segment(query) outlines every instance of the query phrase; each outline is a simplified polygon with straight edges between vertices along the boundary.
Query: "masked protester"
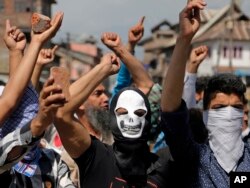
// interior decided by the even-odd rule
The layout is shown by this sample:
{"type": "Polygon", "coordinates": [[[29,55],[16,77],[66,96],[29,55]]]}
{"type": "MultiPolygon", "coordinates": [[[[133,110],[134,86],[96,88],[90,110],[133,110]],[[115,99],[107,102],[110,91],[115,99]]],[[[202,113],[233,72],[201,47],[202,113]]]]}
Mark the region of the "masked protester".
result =
{"type": "Polygon", "coordinates": [[[149,152],[149,148],[147,144],[147,137],[149,133],[151,125],[150,124],[150,110],[148,101],[145,97],[140,91],[133,88],[128,88],[123,90],[114,97],[112,101],[110,110],[112,117],[112,130],[114,137],[114,141],[113,148],[117,164],[123,178],[127,181],[129,185],[135,185],[141,187],[145,186],[147,183],[147,169],[150,167],[151,163],[156,161],[157,157],[149,152]]]}
{"type": "Polygon", "coordinates": [[[183,81],[188,50],[191,45],[192,38],[199,29],[200,21],[199,11],[205,7],[206,3],[202,0],[188,1],[187,6],[180,14],[180,31],[165,80],[164,79],[163,96],[161,102],[162,113],[161,117],[162,127],[166,136],[166,140],[176,164],[182,165],[182,170],[185,171],[185,187],[199,188],[208,187],[215,187],[226,188],[230,187],[230,175],[234,172],[250,172],[250,145],[243,142],[241,135],[241,130],[243,118],[243,101],[246,88],[241,79],[232,74],[221,74],[211,77],[204,91],[203,106],[203,119],[208,131],[208,144],[198,144],[192,137],[190,128],[188,125],[189,114],[185,103],[182,99],[183,81]],[[182,58],[179,54],[183,54],[182,58]]]}
{"type": "Polygon", "coordinates": [[[110,109],[110,116],[111,120],[110,127],[114,138],[114,142],[112,146],[103,143],[99,140],[92,136],[91,139],[91,145],[82,155],[75,160],[79,168],[81,186],[86,187],[134,187],[138,188],[145,187],[166,187],[166,178],[167,174],[165,171],[168,165],[164,164],[165,159],[161,159],[156,155],[150,152],[149,147],[147,144],[151,126],[150,121],[151,114],[148,99],[140,90],[132,87],[128,87],[123,89],[114,96],[111,102],[110,109]],[[94,179],[98,179],[98,181],[94,181],[94,179]]]}

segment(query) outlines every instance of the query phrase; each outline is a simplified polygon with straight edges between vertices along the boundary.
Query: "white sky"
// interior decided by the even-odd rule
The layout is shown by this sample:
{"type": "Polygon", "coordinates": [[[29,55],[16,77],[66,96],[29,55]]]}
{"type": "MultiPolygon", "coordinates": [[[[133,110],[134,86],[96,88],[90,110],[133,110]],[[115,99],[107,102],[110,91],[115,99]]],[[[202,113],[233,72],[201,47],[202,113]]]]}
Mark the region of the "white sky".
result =
{"type": "MultiPolygon", "coordinates": [[[[103,32],[117,32],[122,38],[123,42],[127,42],[127,35],[128,29],[136,23],[141,16],[147,16],[144,23],[145,31],[144,37],[149,36],[151,28],[163,20],[166,19],[175,24],[178,20],[178,14],[185,5],[187,0],[57,0],[57,4],[52,7],[53,13],[60,10],[64,12],[64,19],[60,30],[55,39],[57,41],[62,40],[66,41],[66,33],[68,32],[72,37],[76,35],[93,35],[98,41],[101,46],[100,37],[103,32]]],[[[207,8],[220,8],[230,3],[230,0],[206,0],[207,4],[207,8]]],[[[250,0],[242,0],[243,11],[250,10],[250,0]]]]}

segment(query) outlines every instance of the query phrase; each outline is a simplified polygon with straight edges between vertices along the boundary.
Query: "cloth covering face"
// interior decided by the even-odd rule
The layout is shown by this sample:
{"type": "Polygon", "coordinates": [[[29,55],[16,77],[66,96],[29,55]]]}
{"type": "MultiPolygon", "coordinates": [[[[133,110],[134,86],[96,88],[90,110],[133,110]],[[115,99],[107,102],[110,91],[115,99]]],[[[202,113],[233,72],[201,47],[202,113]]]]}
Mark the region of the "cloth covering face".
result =
{"type": "Polygon", "coordinates": [[[122,175],[128,182],[131,185],[139,187],[145,185],[147,180],[147,170],[150,164],[151,159],[150,158],[151,155],[147,143],[147,139],[150,132],[151,125],[150,116],[151,115],[150,106],[147,98],[141,91],[136,88],[128,87],[123,89],[113,97],[110,108],[111,118],[111,128],[115,141],[113,145],[113,148],[117,164],[120,170],[122,175]],[[120,114],[116,112],[119,108],[123,108],[124,113],[120,114]]]}
{"type": "Polygon", "coordinates": [[[208,130],[209,136],[209,144],[218,162],[224,170],[228,173],[235,170],[237,166],[239,159],[242,157],[244,149],[244,144],[242,140],[241,131],[242,124],[243,120],[243,110],[229,106],[223,108],[215,109],[211,109],[203,112],[203,119],[206,126],[208,130]]]}

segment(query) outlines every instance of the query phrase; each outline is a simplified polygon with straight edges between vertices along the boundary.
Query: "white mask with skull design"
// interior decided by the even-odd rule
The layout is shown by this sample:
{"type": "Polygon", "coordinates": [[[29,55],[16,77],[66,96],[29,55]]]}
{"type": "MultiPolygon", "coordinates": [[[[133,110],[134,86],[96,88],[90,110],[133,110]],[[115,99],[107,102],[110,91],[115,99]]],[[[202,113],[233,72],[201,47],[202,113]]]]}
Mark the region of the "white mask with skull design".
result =
{"type": "Polygon", "coordinates": [[[115,109],[115,113],[118,127],[124,137],[129,138],[137,138],[141,137],[143,129],[144,129],[145,125],[145,118],[147,114],[147,109],[143,97],[141,96],[136,92],[132,90],[127,90],[129,91],[125,91],[119,96],[115,109]]]}

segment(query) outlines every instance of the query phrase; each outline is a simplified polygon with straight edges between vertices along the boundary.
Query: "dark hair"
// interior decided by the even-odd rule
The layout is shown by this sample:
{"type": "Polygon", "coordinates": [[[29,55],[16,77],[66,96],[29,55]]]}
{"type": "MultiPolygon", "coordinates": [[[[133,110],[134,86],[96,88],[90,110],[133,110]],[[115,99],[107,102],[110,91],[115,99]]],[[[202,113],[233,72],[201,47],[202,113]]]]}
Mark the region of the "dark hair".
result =
{"type": "Polygon", "coordinates": [[[4,81],[0,80],[0,84],[1,86],[5,86],[6,84],[4,81]]]}
{"type": "Polygon", "coordinates": [[[225,74],[219,74],[214,76],[209,79],[207,86],[204,91],[203,106],[204,110],[208,109],[208,107],[211,101],[215,96],[217,93],[221,92],[227,94],[235,94],[243,101],[245,90],[246,92],[246,87],[240,78],[232,74],[228,73],[223,73],[225,74]]]}
{"type": "Polygon", "coordinates": [[[205,76],[201,76],[203,77],[198,77],[196,81],[196,87],[195,85],[196,89],[196,93],[200,93],[205,90],[206,87],[209,79],[211,77],[205,76]]]}

